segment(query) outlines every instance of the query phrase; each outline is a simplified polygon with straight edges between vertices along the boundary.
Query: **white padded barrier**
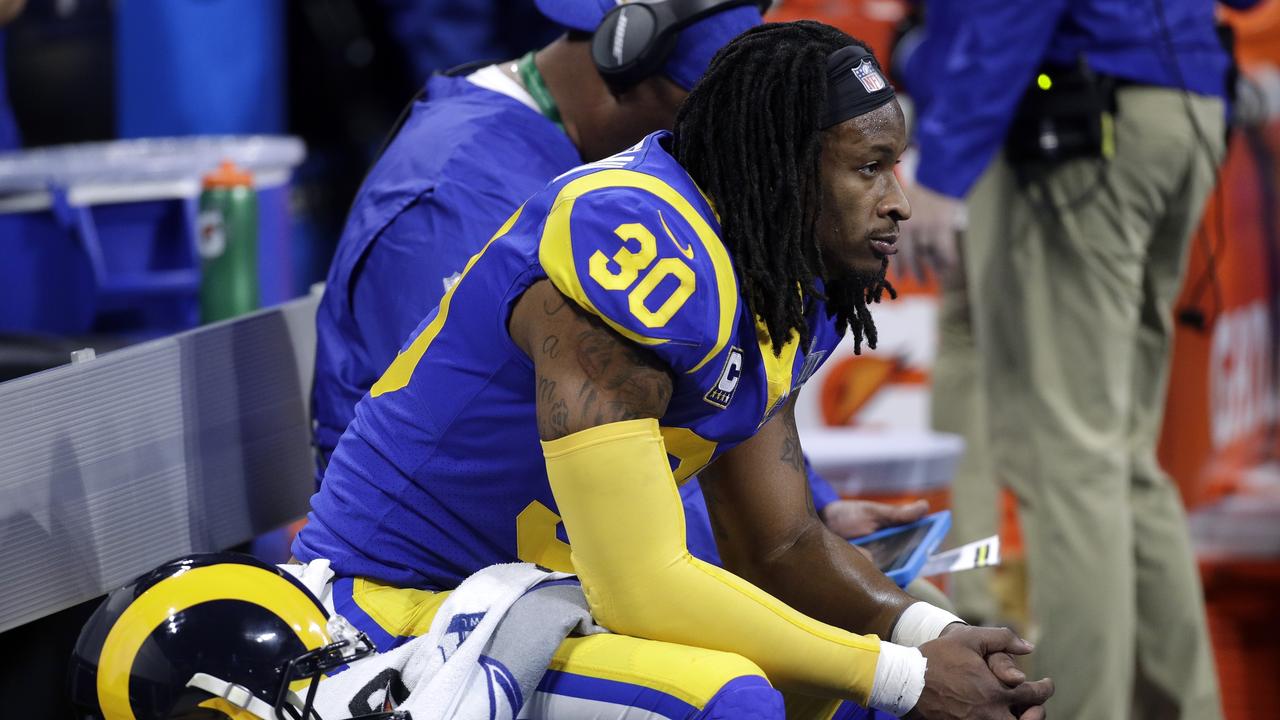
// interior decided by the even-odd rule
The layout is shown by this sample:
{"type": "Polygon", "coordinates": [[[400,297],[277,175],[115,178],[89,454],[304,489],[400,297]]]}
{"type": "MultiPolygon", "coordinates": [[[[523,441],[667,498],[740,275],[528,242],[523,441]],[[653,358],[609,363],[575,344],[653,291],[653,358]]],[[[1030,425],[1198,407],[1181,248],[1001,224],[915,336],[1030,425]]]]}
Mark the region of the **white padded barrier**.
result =
{"type": "Polygon", "coordinates": [[[99,355],[81,354],[77,362],[0,384],[0,633],[102,594],[160,563],[186,553],[227,548],[303,515],[313,488],[308,406],[315,344],[314,319],[319,293],[240,318],[99,355]]]}

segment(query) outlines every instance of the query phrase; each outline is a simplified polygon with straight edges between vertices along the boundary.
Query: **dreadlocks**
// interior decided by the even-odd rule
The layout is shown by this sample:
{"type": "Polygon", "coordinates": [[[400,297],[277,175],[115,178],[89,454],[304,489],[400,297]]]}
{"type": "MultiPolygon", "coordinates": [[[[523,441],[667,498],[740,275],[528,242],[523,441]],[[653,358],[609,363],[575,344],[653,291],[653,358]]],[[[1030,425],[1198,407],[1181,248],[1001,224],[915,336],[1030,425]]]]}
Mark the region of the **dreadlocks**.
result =
{"type": "Polygon", "coordinates": [[[824,298],[842,333],[848,328],[853,330],[857,352],[864,336],[872,349],[878,336],[866,303],[878,302],[883,288],[896,296],[883,277],[887,261],[875,277],[827,278],[815,232],[821,210],[820,163],[822,132],[819,128],[827,105],[826,57],[842,47],[863,44],[835,28],[812,21],[763,24],[742,34],[714,57],[705,75],[681,106],[675,122],[673,155],[716,206],[721,218],[722,237],[732,255],[748,310],[763,321],[777,355],[794,331],[806,343],[810,333],[805,317],[805,298],[824,298]],[[826,281],[825,294],[814,283],[819,277],[826,281]]]}

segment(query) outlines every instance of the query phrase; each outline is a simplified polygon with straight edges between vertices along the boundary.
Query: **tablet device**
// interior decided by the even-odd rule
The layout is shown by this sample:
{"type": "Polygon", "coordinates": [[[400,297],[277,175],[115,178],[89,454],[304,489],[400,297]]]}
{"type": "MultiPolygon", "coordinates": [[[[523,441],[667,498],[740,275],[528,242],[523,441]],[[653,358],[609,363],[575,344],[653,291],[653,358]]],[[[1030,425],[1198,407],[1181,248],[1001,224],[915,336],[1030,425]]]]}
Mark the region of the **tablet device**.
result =
{"type": "Polygon", "coordinates": [[[928,558],[934,553],[948,532],[951,522],[951,511],[944,510],[924,517],[913,523],[888,528],[851,540],[851,544],[866,549],[871,553],[873,562],[892,580],[900,587],[904,587],[915,578],[928,558]]]}

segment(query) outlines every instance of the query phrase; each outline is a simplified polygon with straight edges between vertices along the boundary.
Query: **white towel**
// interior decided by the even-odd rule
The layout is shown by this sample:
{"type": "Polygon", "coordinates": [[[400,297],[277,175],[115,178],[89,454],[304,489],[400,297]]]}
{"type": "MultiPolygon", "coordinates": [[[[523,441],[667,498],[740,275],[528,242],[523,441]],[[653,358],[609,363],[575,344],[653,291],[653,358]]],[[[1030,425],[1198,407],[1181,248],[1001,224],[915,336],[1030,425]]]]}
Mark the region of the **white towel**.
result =
{"type": "Polygon", "coordinates": [[[547,571],[526,562],[491,566],[472,575],[451,593],[434,617],[429,633],[389,652],[361,660],[320,684],[316,706],[323,717],[341,717],[381,709],[388,698],[397,709],[409,710],[415,720],[458,718],[466,720],[514,719],[535,687],[556,648],[568,632],[588,634],[604,630],[592,624],[584,606],[560,604],[559,618],[547,618],[545,613],[519,613],[520,618],[539,617],[538,628],[516,629],[522,637],[531,638],[510,657],[500,659],[484,654],[511,607],[525,595],[534,600],[543,592],[529,593],[538,584],[572,577],[566,574],[547,571]],[[508,666],[523,665],[514,674],[508,666]]]}
{"type": "Polygon", "coordinates": [[[305,564],[293,563],[277,564],[278,569],[288,573],[304,585],[307,589],[325,608],[330,614],[334,614],[334,608],[332,596],[332,581],[335,575],[329,559],[320,558],[305,564]]]}

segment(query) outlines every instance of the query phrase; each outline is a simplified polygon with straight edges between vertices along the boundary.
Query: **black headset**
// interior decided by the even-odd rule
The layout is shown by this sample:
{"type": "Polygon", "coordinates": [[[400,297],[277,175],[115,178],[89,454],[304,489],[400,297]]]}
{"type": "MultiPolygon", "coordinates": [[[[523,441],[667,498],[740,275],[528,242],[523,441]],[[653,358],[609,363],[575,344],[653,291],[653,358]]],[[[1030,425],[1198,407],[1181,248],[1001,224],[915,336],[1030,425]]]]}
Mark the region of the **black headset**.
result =
{"type": "Polygon", "coordinates": [[[637,0],[620,4],[608,12],[594,32],[591,47],[592,58],[601,76],[614,87],[624,87],[633,85],[653,74],[661,67],[675,46],[680,30],[707,16],[738,6],[755,5],[763,12],[771,5],[769,0],[637,0]]]}

